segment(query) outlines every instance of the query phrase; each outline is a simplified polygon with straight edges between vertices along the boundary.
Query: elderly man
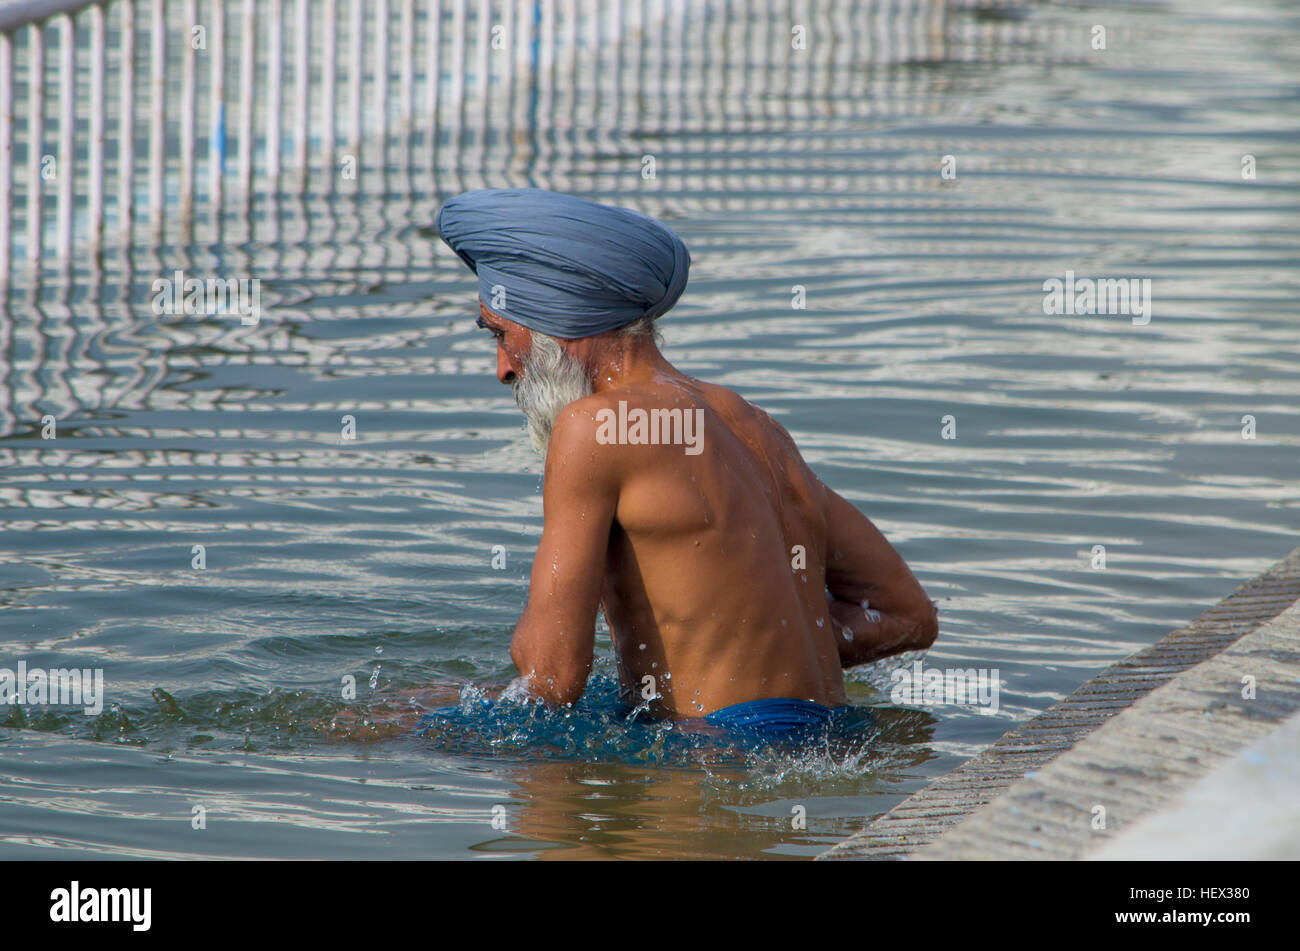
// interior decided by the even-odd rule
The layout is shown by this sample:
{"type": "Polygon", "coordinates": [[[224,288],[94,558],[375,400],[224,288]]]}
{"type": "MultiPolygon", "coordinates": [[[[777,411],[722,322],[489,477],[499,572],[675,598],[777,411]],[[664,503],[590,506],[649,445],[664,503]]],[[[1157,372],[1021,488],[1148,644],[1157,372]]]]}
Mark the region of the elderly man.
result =
{"type": "Polygon", "coordinates": [[[446,202],[437,219],[441,237],[479,276],[480,324],[496,338],[498,380],[511,386],[537,448],[544,456],[544,529],[533,567],[527,604],[514,633],[510,652],[529,693],[550,704],[571,704],[582,695],[593,663],[595,615],[599,606],[608,621],[625,698],[662,717],[705,720],[736,729],[769,733],[820,725],[846,700],[842,668],[932,644],[938,632],[935,608],[902,558],[868,519],[816,477],[783,427],[762,410],[725,388],[694,379],[674,368],[659,351],[654,320],[671,308],[685,288],[690,257],[678,235],[638,212],[535,189],[469,191],[446,202]]]}

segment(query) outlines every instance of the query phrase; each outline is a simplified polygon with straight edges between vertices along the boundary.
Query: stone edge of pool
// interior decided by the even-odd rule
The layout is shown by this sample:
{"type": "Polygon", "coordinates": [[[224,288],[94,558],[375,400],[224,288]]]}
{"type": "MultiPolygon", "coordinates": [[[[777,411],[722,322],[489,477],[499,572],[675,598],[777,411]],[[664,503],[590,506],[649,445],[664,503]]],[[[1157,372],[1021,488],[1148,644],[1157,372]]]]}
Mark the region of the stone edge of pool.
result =
{"type": "Polygon", "coordinates": [[[817,858],[869,860],[926,859],[1076,859],[1112,841],[1124,828],[1170,804],[1178,795],[1300,712],[1300,547],[1186,625],[1105,670],[1038,715],[1006,733],[991,746],[922,789],[817,858]],[[1255,699],[1243,699],[1243,676],[1255,677],[1255,699]],[[1098,805],[1104,808],[1105,829],[1096,829],[1098,805]]]}

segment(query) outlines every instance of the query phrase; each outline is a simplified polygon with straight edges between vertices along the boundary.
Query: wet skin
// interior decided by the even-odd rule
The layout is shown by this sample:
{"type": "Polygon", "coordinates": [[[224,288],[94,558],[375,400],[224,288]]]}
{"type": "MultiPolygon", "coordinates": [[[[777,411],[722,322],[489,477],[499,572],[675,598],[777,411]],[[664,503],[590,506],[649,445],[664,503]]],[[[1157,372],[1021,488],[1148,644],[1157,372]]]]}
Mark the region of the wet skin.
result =
{"type": "MultiPolygon", "coordinates": [[[[621,684],[630,703],[641,702],[648,675],[659,696],[649,706],[654,716],[697,718],[722,707],[761,698],[794,697],[833,706],[847,702],[841,668],[932,645],[938,630],[935,608],[902,558],[864,515],[822,483],[804,462],[789,433],[765,412],[725,388],[690,378],[670,365],[650,338],[612,333],[559,342],[588,369],[594,393],[567,406],[554,422],[544,466],[544,528],[532,571],[528,601],[513,635],[511,655],[532,694],[551,704],[573,703],[582,695],[593,663],[596,610],[603,607],[616,653],[621,684]],[[629,408],[703,410],[702,453],[687,454],[683,445],[604,444],[597,438],[604,408],[617,412],[620,399],[629,408]],[[880,619],[872,620],[861,606],[867,600],[880,619]]],[[[480,305],[480,322],[497,337],[498,379],[507,385],[524,374],[523,356],[532,348],[530,331],[480,305]]]]}

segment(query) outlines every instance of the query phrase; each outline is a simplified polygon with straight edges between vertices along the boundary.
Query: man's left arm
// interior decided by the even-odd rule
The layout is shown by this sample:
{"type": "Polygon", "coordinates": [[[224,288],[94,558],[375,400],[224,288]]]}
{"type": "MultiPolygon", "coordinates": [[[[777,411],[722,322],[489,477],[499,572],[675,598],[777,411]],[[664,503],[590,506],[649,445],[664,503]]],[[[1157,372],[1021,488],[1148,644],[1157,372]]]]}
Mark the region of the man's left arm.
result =
{"type": "Polygon", "coordinates": [[[594,417],[583,409],[569,408],[560,413],[552,430],[546,459],[543,496],[544,527],[531,574],[528,602],[512,636],[511,656],[532,695],[556,705],[576,702],[583,692],[594,660],[595,620],[603,585],[608,541],[618,499],[618,480],[609,448],[596,445],[594,417]]]}

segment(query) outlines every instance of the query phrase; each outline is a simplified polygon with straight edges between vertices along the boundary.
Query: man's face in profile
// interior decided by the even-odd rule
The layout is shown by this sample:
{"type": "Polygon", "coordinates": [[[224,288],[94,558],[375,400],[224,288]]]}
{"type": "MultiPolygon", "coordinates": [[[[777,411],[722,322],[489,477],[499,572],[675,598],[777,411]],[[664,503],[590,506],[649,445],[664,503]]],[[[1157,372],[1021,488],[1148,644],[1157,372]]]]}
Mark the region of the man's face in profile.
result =
{"type": "Polygon", "coordinates": [[[592,387],[586,368],[578,359],[567,354],[556,338],[524,327],[490,311],[480,302],[479,326],[492,332],[497,341],[498,357],[497,379],[510,385],[517,404],[525,416],[530,437],[536,450],[545,456],[551,430],[558,414],[569,404],[590,394],[592,387]]]}

